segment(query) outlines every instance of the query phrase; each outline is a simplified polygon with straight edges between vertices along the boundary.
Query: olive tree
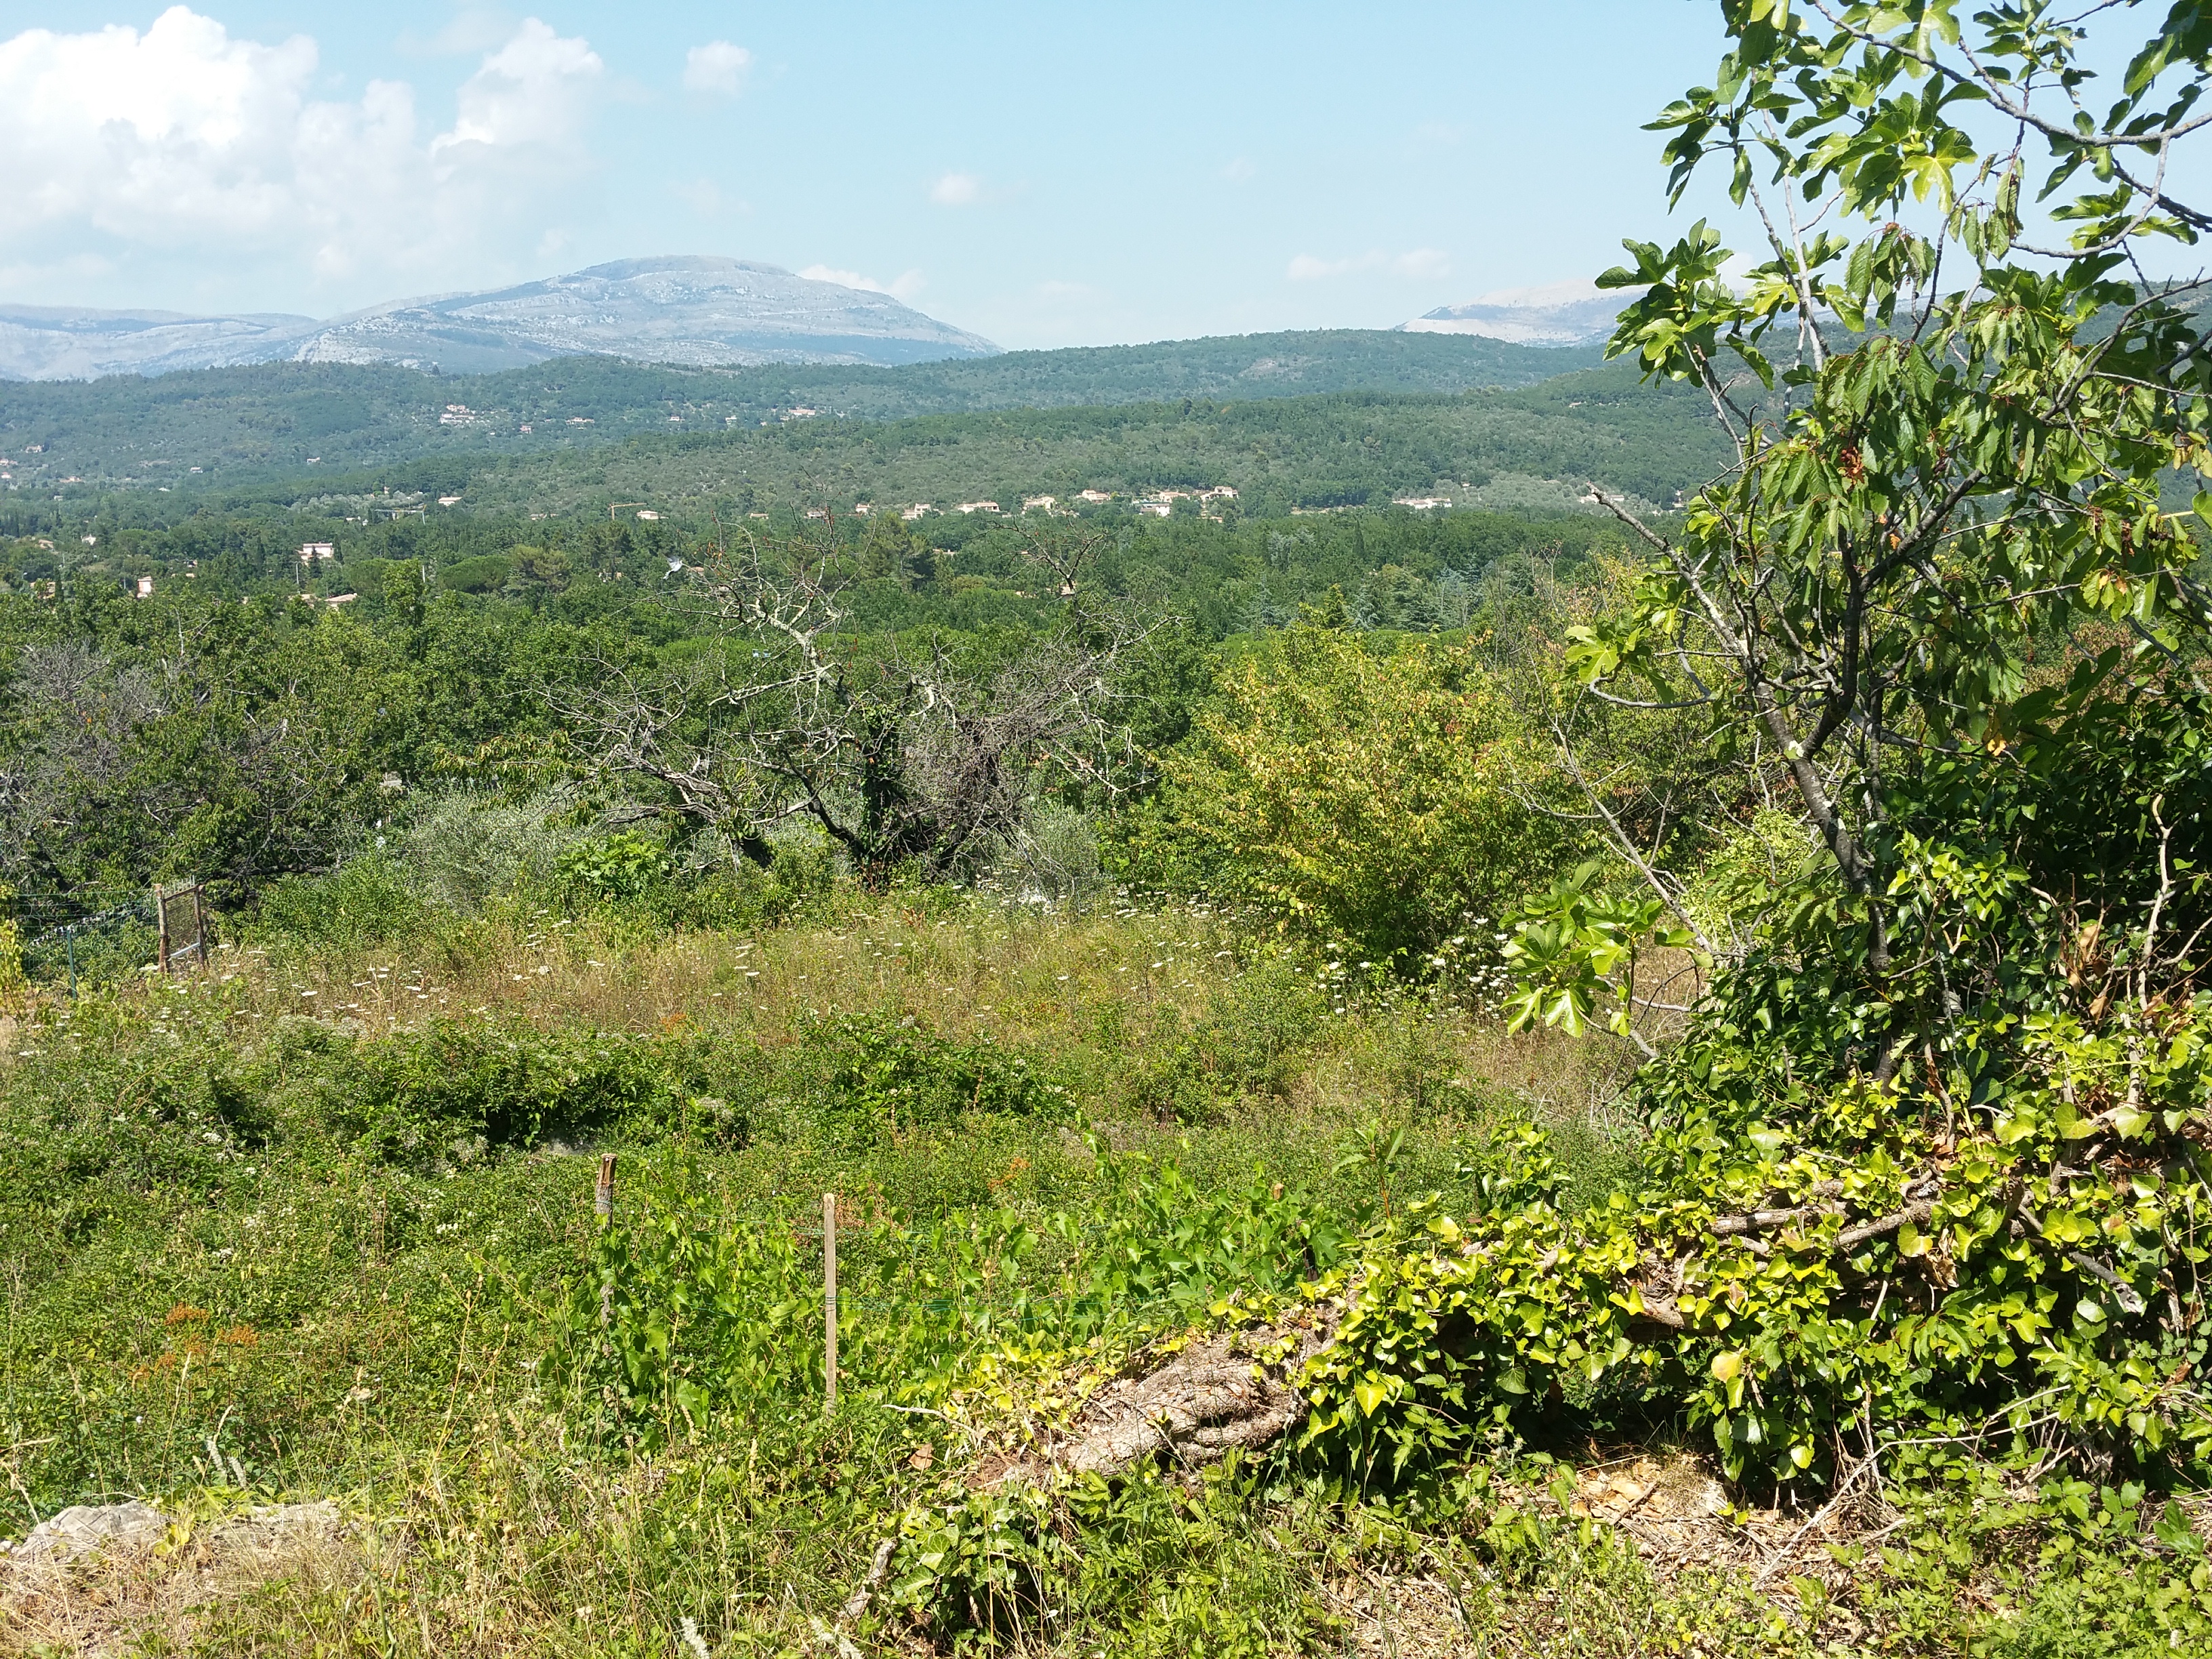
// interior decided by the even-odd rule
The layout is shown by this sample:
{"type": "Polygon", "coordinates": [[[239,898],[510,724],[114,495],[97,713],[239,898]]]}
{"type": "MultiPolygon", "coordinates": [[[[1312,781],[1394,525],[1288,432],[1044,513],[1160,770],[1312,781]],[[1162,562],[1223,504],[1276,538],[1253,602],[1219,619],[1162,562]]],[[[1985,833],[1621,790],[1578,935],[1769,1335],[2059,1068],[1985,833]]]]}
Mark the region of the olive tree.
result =
{"type": "Polygon", "coordinates": [[[1134,756],[1114,685],[1118,662],[1147,632],[1135,618],[1071,601],[1017,649],[988,653],[943,641],[865,640],[843,629],[852,559],[826,517],[814,536],[786,540],[740,533],[708,547],[678,601],[705,623],[714,647],[648,672],[609,664],[595,684],[565,697],[564,711],[594,768],[645,784],[687,820],[723,831],[741,856],[768,863],[776,826],[810,821],[842,849],[864,883],[879,887],[904,866],[943,877],[1023,838],[1032,805],[1055,787],[1115,794],[1134,756]]]}

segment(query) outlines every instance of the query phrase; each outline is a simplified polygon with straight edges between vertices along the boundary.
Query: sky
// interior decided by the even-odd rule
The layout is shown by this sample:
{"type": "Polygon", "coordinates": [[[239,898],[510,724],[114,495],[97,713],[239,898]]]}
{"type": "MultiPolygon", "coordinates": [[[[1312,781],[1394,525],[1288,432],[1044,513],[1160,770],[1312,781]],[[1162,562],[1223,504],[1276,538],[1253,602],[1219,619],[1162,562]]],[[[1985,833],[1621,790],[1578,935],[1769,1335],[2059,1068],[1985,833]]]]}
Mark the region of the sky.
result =
{"type": "Polygon", "coordinates": [[[507,9],[419,0],[345,6],[218,0],[174,7],[0,0],[0,302],[329,316],[412,295],[494,288],[614,259],[664,253],[729,254],[874,288],[1012,348],[1118,343],[1304,327],[1381,327],[1500,289],[1587,279],[1618,260],[1621,237],[1673,234],[1714,198],[1667,214],[1659,138],[1639,126],[1686,86],[1709,79],[1719,51],[1717,6],[1689,0],[1462,0],[1462,4],[1027,3],[542,3],[507,9]]]}

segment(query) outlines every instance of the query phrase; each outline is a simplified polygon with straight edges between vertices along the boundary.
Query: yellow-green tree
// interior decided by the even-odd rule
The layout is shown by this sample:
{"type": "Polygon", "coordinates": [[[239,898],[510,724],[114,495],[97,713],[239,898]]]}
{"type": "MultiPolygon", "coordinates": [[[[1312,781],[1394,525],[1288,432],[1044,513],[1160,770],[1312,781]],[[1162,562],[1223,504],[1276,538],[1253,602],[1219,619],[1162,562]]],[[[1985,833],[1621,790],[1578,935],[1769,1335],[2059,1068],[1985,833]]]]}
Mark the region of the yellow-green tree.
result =
{"type": "Polygon", "coordinates": [[[1368,960],[1417,968],[1449,940],[1486,922],[1557,869],[1568,851],[1561,826],[1529,805],[1515,787],[1519,742],[1510,708],[1470,648],[1414,641],[1386,656],[1345,632],[1306,623],[1281,632],[1222,676],[1214,702],[1188,742],[1162,758],[1162,788],[1120,826],[1119,853],[1130,876],[1162,890],[1206,893],[1274,915],[1283,929],[1357,951],[1368,960]]]}

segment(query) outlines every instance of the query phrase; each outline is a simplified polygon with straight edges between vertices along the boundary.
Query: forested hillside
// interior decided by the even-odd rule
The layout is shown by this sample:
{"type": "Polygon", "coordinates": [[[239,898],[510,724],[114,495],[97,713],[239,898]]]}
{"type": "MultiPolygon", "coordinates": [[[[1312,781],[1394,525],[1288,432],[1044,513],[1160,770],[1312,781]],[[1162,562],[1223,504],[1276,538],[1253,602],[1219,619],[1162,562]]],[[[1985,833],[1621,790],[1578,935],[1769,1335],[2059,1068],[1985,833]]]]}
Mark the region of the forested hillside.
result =
{"type": "MultiPolygon", "coordinates": [[[[1140,498],[1226,486],[1234,494],[1204,503],[1205,512],[1252,519],[1411,500],[1542,516],[1587,511],[1592,483],[1648,511],[1663,507],[1726,464],[1726,439],[1699,395],[1675,386],[1642,386],[1619,367],[1563,376],[1523,390],[1446,396],[1365,392],[1237,402],[1186,402],[940,416],[881,422],[815,419],[695,435],[662,435],[538,457],[444,456],[373,470],[293,471],[254,486],[70,483],[47,494],[19,489],[0,508],[0,531],[54,542],[63,563],[98,563],[130,532],[180,527],[240,516],[295,518],[301,538],[333,539],[347,550],[383,543],[394,516],[418,524],[497,517],[523,521],[665,523],[695,534],[756,514],[880,505],[952,515],[964,504],[988,502],[1007,515],[1036,495],[1054,496],[1058,511],[1127,517],[1140,498]]],[[[937,540],[959,533],[927,519],[922,532],[937,540]]]]}
{"type": "Polygon", "coordinates": [[[76,383],[0,383],[0,439],[18,483],[30,489],[70,477],[183,489],[268,477],[315,464],[336,470],[441,456],[559,453],[641,434],[750,428],[810,409],[825,416],[882,421],[928,414],[1204,398],[1221,402],[1352,391],[1441,393],[1529,385],[1595,362],[1594,351],[1533,349],[1475,337],[1333,330],[1012,354],[888,368],[831,366],[695,370],[585,356],[486,376],[443,375],[382,367],[286,364],[76,383]]]}

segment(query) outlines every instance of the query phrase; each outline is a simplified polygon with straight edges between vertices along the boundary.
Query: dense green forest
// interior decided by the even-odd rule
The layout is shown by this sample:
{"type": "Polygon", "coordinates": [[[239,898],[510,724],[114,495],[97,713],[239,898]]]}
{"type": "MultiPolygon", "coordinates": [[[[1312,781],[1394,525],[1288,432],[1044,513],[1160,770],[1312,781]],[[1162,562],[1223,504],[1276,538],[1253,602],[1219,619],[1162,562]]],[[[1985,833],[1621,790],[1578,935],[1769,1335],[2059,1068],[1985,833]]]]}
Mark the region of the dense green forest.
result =
{"type": "Polygon", "coordinates": [[[313,463],[337,471],[437,456],[559,453],[676,428],[691,434],[780,422],[805,409],[824,417],[887,421],[925,414],[1200,399],[1218,403],[1352,391],[1449,394],[1484,388],[1524,386],[1594,363],[1595,351],[1523,347],[1477,337],[1363,331],[1329,331],[1030,352],[898,368],[783,366],[726,370],[684,368],[579,356],[488,376],[445,376],[397,368],[286,364],[76,383],[0,384],[0,447],[21,489],[46,489],[66,478],[176,490],[290,475],[313,463]]]}
{"type": "MultiPolygon", "coordinates": [[[[289,516],[190,519],[171,530],[117,532],[106,556],[64,574],[35,538],[5,552],[17,594],[0,599],[0,637],[16,655],[10,729],[19,813],[7,854],[17,884],[46,892],[143,882],[181,872],[222,876],[241,901],[286,871],[328,867],[385,805],[379,781],[464,778],[487,746],[539,744],[557,765],[567,726],[550,698],[611,665],[666,670],[728,643],[725,622],[702,605],[700,585],[717,550],[668,525],[596,520],[556,526],[492,518],[380,521],[328,562],[299,563],[300,521],[289,516]],[[77,749],[92,727],[104,728],[106,775],[77,749]],[[77,794],[68,806],[23,781],[39,772],[77,794]],[[150,598],[131,597],[139,571],[155,573],[150,598]],[[284,731],[274,752],[252,733],[284,731]]],[[[1097,605],[1139,614],[1186,652],[1315,617],[1354,635],[1463,635],[1626,553],[1622,532],[1607,520],[1402,512],[1219,523],[1193,515],[1084,526],[951,516],[931,538],[890,516],[763,529],[775,548],[810,527],[842,568],[832,635],[864,652],[875,639],[927,638],[1000,656],[1052,634],[1074,609],[1097,605]],[[1081,559],[1073,603],[1036,550],[1081,559]]],[[[1146,718],[1149,730],[1182,730],[1204,674],[1186,664],[1168,702],[1146,718]]]]}
{"type": "MultiPolygon", "coordinates": [[[[1640,387],[1619,368],[1565,376],[1522,392],[1443,397],[1356,393],[1226,404],[1140,404],[868,422],[813,421],[709,435],[641,438],[586,453],[532,458],[436,458],[377,471],[296,477],[253,488],[123,490],[73,486],[51,500],[19,494],[0,507],[0,531],[16,538],[7,571],[19,585],[64,579],[84,592],[227,561],[196,580],[300,586],[285,557],[301,543],[330,543],[337,563],[310,574],[349,582],[343,566],[358,561],[475,556],[524,542],[563,546],[610,574],[626,550],[644,556],[760,520],[786,524],[807,509],[904,508],[930,548],[955,553],[1038,495],[1055,497],[1054,511],[1126,539],[1161,514],[1240,526],[1306,514],[1312,522],[1269,524],[1266,534],[1296,543],[1421,540],[1393,503],[1413,500],[1423,513],[1480,509],[1535,520],[1592,513],[1591,483],[1648,513],[1720,470],[1726,439],[1698,393],[1640,387]],[[1358,507],[1362,526],[1323,528],[1319,516],[1358,507]]],[[[1330,580],[1356,580],[1399,557],[1383,551],[1354,568],[1334,564],[1330,580]]],[[[1179,578],[1176,587],[1196,605],[1200,591],[1179,578]]]]}
{"type": "MultiPolygon", "coordinates": [[[[1187,511],[1162,518],[1120,512],[1079,521],[951,514],[907,523],[890,515],[844,516],[830,532],[857,561],[846,629],[940,627],[960,629],[1049,616],[1060,602],[1027,553],[1037,542],[1068,541],[1091,549],[1084,587],[1182,618],[1209,640],[1284,625],[1308,605],[1338,607],[1353,629],[1455,629],[1470,626],[1498,585],[1528,586],[1533,568],[1577,568],[1624,540],[1616,524],[1587,513],[1569,517],[1392,509],[1225,522],[1187,511]]],[[[688,586],[670,559],[696,565],[717,543],[785,535],[808,520],[786,507],[763,523],[735,515],[728,526],[594,517],[537,523],[516,514],[404,516],[361,524],[264,507],[261,512],[198,513],[167,527],[120,526],[104,516],[84,521],[94,544],[35,534],[0,542],[0,578],[14,593],[15,629],[113,625],[144,578],[152,583],[159,612],[257,598],[337,599],[380,626],[428,591],[439,604],[481,611],[490,627],[629,613],[674,617],[688,586]],[[300,547],[326,542],[332,557],[302,565],[300,547]],[[74,625],[50,615],[56,600],[78,605],[74,625]]]]}
{"type": "Polygon", "coordinates": [[[718,501],[760,506],[812,495],[840,506],[855,500],[939,505],[981,499],[1015,507],[1025,495],[1052,494],[1065,500],[1088,488],[1125,496],[1173,487],[1232,486],[1244,511],[1267,514],[1436,495],[1479,506],[1492,490],[1511,504],[1570,507],[1589,483],[1665,506],[1726,465],[1726,444],[1699,390],[1638,386],[1624,368],[1606,368],[1547,381],[1534,388],[1448,397],[1346,393],[1317,398],[945,415],[883,424],[817,421],[725,435],[635,441],[614,452],[558,463],[522,458],[472,472],[467,494],[486,506],[566,514],[597,506],[620,492],[679,510],[718,501]]]}

